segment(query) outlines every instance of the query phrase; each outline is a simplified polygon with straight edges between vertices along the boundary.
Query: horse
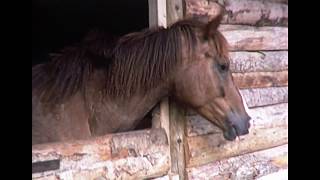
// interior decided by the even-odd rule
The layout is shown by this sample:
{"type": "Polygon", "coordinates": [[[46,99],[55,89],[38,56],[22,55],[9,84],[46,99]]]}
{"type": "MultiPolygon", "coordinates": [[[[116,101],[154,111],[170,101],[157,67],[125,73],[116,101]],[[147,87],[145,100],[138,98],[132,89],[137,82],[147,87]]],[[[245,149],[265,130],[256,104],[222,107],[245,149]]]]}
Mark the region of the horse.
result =
{"type": "Polygon", "coordinates": [[[55,142],[84,139],[111,133],[128,131],[134,129],[147,113],[163,98],[170,97],[180,104],[191,109],[221,129],[226,140],[233,141],[237,137],[248,134],[250,125],[250,118],[245,109],[242,98],[237,87],[234,82],[229,66],[230,62],[228,42],[218,28],[221,23],[222,14],[210,20],[204,21],[200,18],[190,18],[180,20],[166,28],[162,27],[155,27],[124,35],[113,41],[109,40],[102,32],[93,33],[78,44],[65,48],[59,53],[53,55],[50,62],[37,65],[32,68],[32,144],[55,142]]]}

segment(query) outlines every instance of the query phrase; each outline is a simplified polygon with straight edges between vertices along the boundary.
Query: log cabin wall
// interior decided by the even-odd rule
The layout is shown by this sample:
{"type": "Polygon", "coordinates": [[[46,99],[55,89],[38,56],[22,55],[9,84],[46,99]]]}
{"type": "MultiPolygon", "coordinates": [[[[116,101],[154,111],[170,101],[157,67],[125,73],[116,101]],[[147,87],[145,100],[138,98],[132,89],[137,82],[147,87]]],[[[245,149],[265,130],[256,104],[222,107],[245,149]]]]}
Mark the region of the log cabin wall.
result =
{"type": "Polygon", "coordinates": [[[231,67],[235,82],[239,88],[242,95],[248,106],[248,112],[252,118],[250,134],[245,136],[234,142],[227,142],[223,138],[220,130],[206,120],[190,111],[187,116],[187,139],[189,152],[189,157],[187,163],[187,169],[188,179],[255,179],[275,173],[280,173],[285,174],[287,169],[288,119],[288,1],[282,0],[225,0],[221,1],[195,0],[185,0],[186,4],[186,11],[185,16],[190,17],[198,15],[206,15],[212,17],[216,16],[219,9],[218,3],[222,4],[225,8],[227,12],[223,19],[220,29],[226,38],[230,45],[231,51],[231,67]]]}

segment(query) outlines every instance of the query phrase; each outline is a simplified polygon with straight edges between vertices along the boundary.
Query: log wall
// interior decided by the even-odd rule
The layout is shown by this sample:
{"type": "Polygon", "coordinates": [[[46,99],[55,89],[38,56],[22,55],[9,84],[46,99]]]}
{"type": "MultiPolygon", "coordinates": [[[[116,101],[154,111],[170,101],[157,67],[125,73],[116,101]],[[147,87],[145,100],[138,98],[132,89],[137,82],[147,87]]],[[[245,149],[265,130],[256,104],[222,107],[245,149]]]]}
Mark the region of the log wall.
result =
{"type": "Polygon", "coordinates": [[[63,143],[55,143],[36,145],[32,147],[32,179],[53,179],[57,180],[66,179],[104,179],[132,179],[132,180],[149,178],[161,176],[167,174],[170,167],[169,160],[169,147],[166,134],[163,129],[154,129],[124,133],[112,134],[89,140],[76,141],[63,143]]]}
{"type": "Polygon", "coordinates": [[[219,28],[229,43],[230,48],[231,66],[235,82],[240,90],[242,96],[248,107],[248,113],[252,117],[250,133],[233,142],[224,141],[221,130],[192,111],[188,110],[187,117],[187,136],[188,148],[187,175],[188,179],[265,179],[269,177],[281,177],[286,176],[287,165],[288,121],[288,1],[258,0],[224,0],[220,1],[194,0],[186,0],[186,17],[205,15],[214,18],[221,9],[217,3],[223,4],[227,12],[222,20],[222,24],[219,28]]]}

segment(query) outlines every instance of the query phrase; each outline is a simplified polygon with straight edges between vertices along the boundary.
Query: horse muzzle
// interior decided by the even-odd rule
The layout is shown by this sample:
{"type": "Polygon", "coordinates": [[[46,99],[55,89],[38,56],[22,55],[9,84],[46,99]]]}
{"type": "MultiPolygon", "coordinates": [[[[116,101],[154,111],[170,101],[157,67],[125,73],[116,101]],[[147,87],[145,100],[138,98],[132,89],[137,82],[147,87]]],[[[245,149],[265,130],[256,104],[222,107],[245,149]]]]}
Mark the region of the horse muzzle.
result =
{"type": "Polygon", "coordinates": [[[234,113],[230,114],[229,114],[227,121],[225,121],[225,126],[227,127],[223,134],[225,139],[231,141],[235,140],[236,137],[239,136],[245,135],[249,133],[250,124],[249,120],[250,122],[251,117],[247,115],[243,116],[240,116],[234,113]]]}

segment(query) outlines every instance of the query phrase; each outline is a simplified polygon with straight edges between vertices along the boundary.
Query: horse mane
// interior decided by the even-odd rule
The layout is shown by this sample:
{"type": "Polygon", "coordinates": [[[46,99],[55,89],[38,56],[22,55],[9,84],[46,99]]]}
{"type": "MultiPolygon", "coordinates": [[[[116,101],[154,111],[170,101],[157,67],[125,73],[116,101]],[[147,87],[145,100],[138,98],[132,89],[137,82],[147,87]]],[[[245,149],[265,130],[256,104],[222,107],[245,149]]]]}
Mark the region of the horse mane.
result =
{"type": "MultiPolygon", "coordinates": [[[[192,56],[197,43],[195,28],[205,26],[199,21],[189,19],[180,21],[172,25],[166,29],[162,27],[147,29],[140,32],[131,33],[117,39],[110,40],[110,37],[102,32],[94,31],[87,36],[82,43],[69,47],[65,48],[59,53],[52,56],[52,60],[48,63],[38,65],[32,68],[32,91],[39,91],[42,101],[60,101],[71,96],[80,90],[85,90],[88,81],[96,69],[102,69],[105,74],[104,81],[105,93],[112,96],[129,96],[138,92],[142,93],[149,89],[154,87],[161,82],[166,80],[182,60],[182,37],[187,46],[189,55],[192,56]]],[[[215,38],[220,41],[221,38],[215,38]]]]}

